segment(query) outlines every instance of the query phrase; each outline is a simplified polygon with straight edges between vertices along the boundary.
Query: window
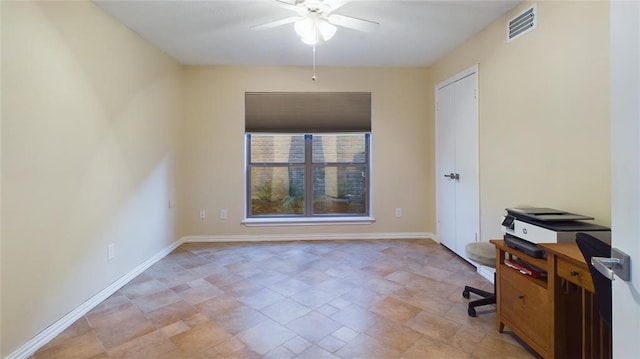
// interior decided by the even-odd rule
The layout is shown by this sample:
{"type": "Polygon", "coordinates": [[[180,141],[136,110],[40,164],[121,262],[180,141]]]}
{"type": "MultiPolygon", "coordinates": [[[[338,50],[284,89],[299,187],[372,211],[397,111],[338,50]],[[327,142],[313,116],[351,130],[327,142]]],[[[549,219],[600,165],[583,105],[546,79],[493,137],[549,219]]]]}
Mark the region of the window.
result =
{"type": "Polygon", "coordinates": [[[276,92],[246,92],[245,97],[245,131],[246,137],[245,196],[246,218],[243,223],[250,225],[290,224],[312,222],[369,223],[373,221],[371,214],[370,175],[371,167],[370,144],[372,96],[368,92],[298,93],[276,92]]]}
{"type": "Polygon", "coordinates": [[[279,134],[251,133],[246,135],[247,218],[336,217],[348,217],[369,216],[370,140],[370,133],[308,134],[297,134],[285,133],[279,134]]]}

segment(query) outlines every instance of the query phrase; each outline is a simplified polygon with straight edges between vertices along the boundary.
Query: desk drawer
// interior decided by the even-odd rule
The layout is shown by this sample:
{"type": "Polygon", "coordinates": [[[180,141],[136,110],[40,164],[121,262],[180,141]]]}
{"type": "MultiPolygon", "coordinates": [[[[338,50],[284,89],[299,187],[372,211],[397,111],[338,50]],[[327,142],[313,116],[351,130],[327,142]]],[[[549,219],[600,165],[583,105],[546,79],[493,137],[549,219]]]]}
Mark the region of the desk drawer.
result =
{"type": "Polygon", "coordinates": [[[594,289],[591,275],[587,267],[583,265],[571,262],[558,258],[557,261],[557,276],[565,279],[581,287],[590,292],[594,293],[594,289]]]}
{"type": "Polygon", "coordinates": [[[539,347],[546,351],[549,349],[550,335],[550,327],[549,323],[550,315],[550,308],[548,302],[548,294],[547,289],[542,286],[533,279],[522,274],[510,268],[503,266],[501,272],[501,289],[499,294],[501,303],[501,314],[506,324],[518,334],[518,332],[522,333],[526,338],[521,338],[527,341],[532,341],[539,347]]]}

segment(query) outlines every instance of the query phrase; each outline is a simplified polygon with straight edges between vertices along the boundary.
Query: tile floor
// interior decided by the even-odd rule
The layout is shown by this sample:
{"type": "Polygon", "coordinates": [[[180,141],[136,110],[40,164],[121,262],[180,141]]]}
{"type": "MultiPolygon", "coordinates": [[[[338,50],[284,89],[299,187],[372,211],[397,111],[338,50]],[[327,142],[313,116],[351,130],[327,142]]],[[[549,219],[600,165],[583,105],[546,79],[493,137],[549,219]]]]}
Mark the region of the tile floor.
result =
{"type": "Polygon", "coordinates": [[[365,241],[325,241],[242,243],[186,243],[157,263],[98,306],[37,352],[33,358],[168,358],[307,358],[312,359],[335,358],[529,358],[536,357],[509,334],[501,334],[496,331],[494,306],[485,307],[476,318],[468,317],[462,289],[466,284],[492,290],[492,285],[476,273],[474,268],[431,240],[369,240],[365,241]]]}

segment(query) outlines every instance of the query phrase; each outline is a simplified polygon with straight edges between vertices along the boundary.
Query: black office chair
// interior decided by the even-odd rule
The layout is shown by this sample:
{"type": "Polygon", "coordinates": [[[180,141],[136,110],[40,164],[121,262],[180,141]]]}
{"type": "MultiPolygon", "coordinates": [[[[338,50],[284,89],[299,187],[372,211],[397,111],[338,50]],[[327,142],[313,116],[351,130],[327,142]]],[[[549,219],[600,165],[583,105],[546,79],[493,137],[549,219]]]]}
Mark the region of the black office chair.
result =
{"type": "Polygon", "coordinates": [[[594,286],[595,292],[595,298],[596,306],[600,315],[605,323],[610,326],[612,317],[612,284],[610,280],[603,275],[591,265],[591,257],[611,257],[611,246],[592,236],[584,233],[576,233],[576,242],[579,248],[582,253],[590,271],[594,286]]]}
{"type": "MultiPolygon", "coordinates": [[[[496,254],[495,248],[492,244],[485,242],[473,242],[465,245],[465,251],[468,258],[483,265],[495,268],[496,254]]],[[[477,315],[475,308],[481,306],[492,304],[496,304],[496,284],[495,272],[494,274],[494,289],[493,293],[469,286],[465,286],[462,294],[464,298],[469,299],[471,292],[484,298],[475,300],[468,303],[468,315],[475,318],[477,315]]]]}

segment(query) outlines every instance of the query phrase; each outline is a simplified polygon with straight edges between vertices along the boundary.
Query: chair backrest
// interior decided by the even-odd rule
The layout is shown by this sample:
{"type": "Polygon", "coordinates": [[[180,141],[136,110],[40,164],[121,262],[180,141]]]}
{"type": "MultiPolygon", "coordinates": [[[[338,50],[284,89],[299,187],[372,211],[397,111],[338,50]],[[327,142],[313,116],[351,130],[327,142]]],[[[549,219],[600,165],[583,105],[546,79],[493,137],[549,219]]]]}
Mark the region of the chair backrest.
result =
{"type": "Polygon", "coordinates": [[[595,296],[596,306],[603,320],[610,326],[612,315],[612,284],[610,280],[603,275],[591,265],[591,257],[611,257],[611,246],[608,244],[594,237],[584,233],[576,233],[576,242],[588,266],[593,280],[595,291],[595,296]]]}

